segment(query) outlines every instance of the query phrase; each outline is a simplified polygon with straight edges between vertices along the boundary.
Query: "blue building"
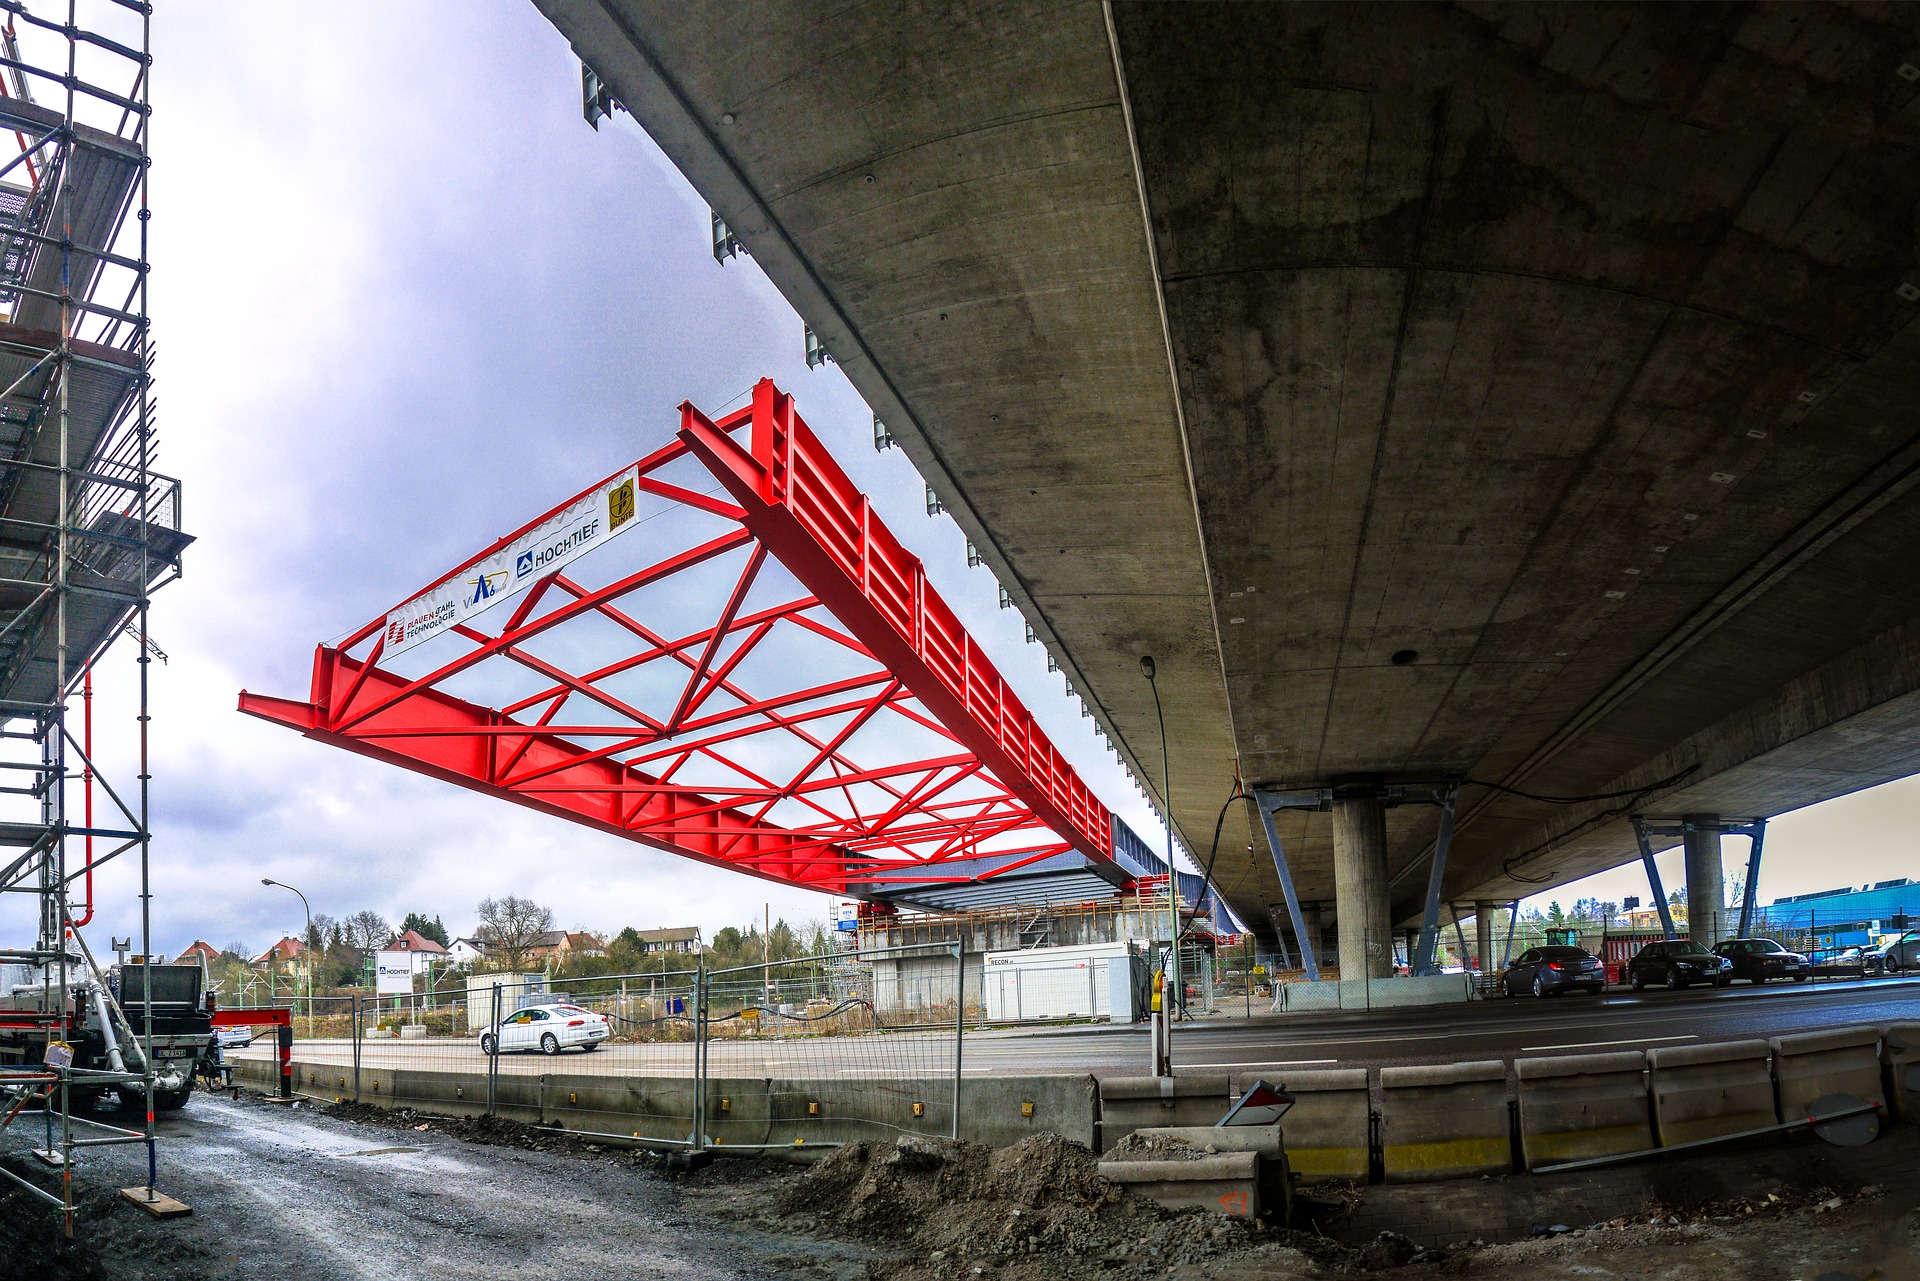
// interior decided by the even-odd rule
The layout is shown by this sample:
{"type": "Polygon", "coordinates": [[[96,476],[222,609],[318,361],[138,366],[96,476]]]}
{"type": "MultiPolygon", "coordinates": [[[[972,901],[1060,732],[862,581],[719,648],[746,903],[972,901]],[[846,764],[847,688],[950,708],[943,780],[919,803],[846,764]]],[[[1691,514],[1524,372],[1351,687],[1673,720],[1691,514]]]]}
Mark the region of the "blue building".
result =
{"type": "Polygon", "coordinates": [[[1848,887],[1778,898],[1756,911],[1755,933],[1803,937],[1810,947],[1835,948],[1875,943],[1881,936],[1896,934],[1908,928],[1920,928],[1920,883],[1910,878],[1899,878],[1856,888],[1848,887]]]}

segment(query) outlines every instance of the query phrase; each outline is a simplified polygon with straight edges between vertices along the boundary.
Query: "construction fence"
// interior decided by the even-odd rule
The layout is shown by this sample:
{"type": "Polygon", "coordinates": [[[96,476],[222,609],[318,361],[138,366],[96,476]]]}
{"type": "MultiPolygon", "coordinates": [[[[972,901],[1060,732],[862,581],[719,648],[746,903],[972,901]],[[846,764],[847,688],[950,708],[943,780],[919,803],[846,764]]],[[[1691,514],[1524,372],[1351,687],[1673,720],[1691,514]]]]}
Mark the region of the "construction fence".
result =
{"type": "MultiPolygon", "coordinates": [[[[523,974],[473,975],[459,991],[389,997],[319,997],[294,1001],[295,1092],[327,1099],[505,1118],[670,1147],[773,1146],[917,1133],[952,1136],[958,1132],[962,1026],[982,1014],[978,992],[969,991],[959,946],[830,953],[763,965],[562,979],[523,974]]],[[[274,1053],[269,1036],[228,1050],[242,1080],[262,1084],[274,1053]]]]}

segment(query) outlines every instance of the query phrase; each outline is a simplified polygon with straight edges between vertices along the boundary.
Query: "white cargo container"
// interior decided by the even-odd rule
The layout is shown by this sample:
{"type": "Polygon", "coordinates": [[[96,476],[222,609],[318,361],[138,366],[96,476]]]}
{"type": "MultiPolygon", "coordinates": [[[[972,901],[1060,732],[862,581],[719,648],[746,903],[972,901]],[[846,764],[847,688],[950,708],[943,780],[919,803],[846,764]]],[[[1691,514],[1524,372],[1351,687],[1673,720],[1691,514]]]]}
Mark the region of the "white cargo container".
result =
{"type": "Polygon", "coordinates": [[[984,958],[982,986],[987,1020],[1000,1021],[1086,1017],[1113,1017],[1125,1023],[1136,1015],[1127,1002],[1135,963],[1131,958],[1129,941],[1114,942],[987,953],[984,958]],[[1116,983],[1121,993],[1121,1009],[1113,1008],[1116,983]]]}

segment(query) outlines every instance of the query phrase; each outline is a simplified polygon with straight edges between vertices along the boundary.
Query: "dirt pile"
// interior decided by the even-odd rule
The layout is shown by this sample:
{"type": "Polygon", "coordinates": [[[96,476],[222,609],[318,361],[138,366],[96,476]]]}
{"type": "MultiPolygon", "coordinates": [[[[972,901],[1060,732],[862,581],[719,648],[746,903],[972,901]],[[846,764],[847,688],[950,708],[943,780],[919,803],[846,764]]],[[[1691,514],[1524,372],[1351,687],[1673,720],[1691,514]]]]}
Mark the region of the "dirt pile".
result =
{"type": "Polygon", "coordinates": [[[1213,1263],[1231,1256],[1261,1259],[1263,1274],[1276,1280],[1323,1275],[1310,1257],[1282,1240],[1295,1235],[1214,1214],[1169,1211],[1124,1193],[1099,1175],[1097,1158],[1084,1147],[1053,1134],[1038,1134],[1006,1149],[920,1136],[901,1136],[895,1143],[850,1143],[759,1200],[722,1192],[729,1211],[776,1221],[788,1229],[852,1236],[887,1248],[887,1256],[873,1264],[874,1276],[889,1279],[982,1275],[1035,1281],[1166,1273],[1176,1267],[1213,1263]]]}
{"type": "Polygon", "coordinates": [[[1139,1131],[1126,1136],[1107,1154],[1111,1159],[1136,1161],[1145,1160],[1170,1160],[1193,1161],[1215,1153],[1217,1149],[1211,1145],[1196,1145],[1184,1139],[1163,1135],[1150,1135],[1139,1131]]]}

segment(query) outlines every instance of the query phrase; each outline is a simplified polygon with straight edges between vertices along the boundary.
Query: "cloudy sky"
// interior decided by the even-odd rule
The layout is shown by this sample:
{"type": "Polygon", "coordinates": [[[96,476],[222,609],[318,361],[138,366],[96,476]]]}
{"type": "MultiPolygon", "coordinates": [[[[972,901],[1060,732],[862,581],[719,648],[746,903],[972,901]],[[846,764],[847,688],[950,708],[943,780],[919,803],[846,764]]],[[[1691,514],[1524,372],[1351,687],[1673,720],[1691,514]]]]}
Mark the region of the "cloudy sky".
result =
{"type": "MultiPolygon", "coordinates": [[[[527,0],[333,3],[320,21],[294,7],[237,2],[170,3],[155,22],[152,308],[159,350],[161,468],[184,477],[192,549],[185,579],[157,598],[152,628],[171,661],[154,672],[155,944],[171,951],[196,937],[261,946],[300,924],[298,901],[260,877],[297,884],[320,913],[425,911],[466,932],[481,897],[517,893],[551,905],[564,927],[744,924],[767,903],[790,920],[826,916],[827,900],[677,859],[307,741],[234,711],[237,690],[305,697],[313,646],[372,619],[484,545],[669,438],[679,401],[725,408],[765,374],[798,395],[800,407],[1099,793],[1151,841],[1159,829],[1010,612],[1000,612],[990,574],[965,568],[964,539],[950,521],[924,516],[921,482],[903,456],[870,449],[870,413],[835,370],[805,370],[800,321],[748,259],[717,266],[707,250],[707,207],[627,117],[591,131],[579,117],[578,62],[527,0]]],[[[1909,874],[1919,787],[1906,782],[1782,820],[1771,839],[1762,897],[1909,874]]],[[[100,721],[126,726],[132,647],[120,645],[101,672],[100,721]]],[[[103,874],[101,935],[134,924],[129,866],[103,874]]],[[[1621,871],[1544,897],[1641,893],[1638,871],[1621,871]]],[[[103,729],[101,759],[124,778],[133,761],[103,729]]]]}

